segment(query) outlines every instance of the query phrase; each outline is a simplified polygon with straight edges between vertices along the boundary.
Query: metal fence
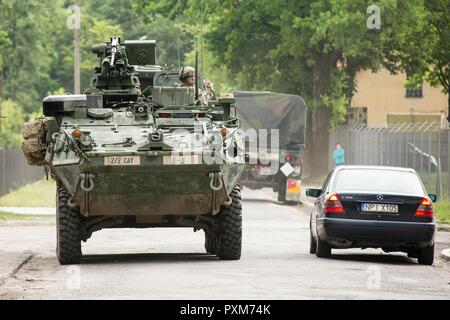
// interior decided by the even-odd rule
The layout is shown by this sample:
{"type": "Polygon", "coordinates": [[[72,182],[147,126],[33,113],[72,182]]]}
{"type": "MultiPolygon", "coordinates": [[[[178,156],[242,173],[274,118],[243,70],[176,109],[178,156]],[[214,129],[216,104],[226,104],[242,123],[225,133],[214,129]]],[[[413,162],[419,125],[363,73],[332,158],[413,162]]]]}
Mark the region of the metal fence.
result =
{"type": "Polygon", "coordinates": [[[44,170],[40,167],[32,167],[28,165],[22,151],[18,149],[11,149],[9,150],[0,150],[0,196],[4,195],[15,189],[20,187],[28,183],[42,179],[44,175],[44,170]]]}
{"type": "Polygon", "coordinates": [[[340,143],[345,151],[346,164],[395,166],[413,168],[419,173],[429,193],[436,193],[440,197],[450,197],[450,129],[440,129],[439,123],[429,122],[412,124],[400,124],[390,127],[368,127],[364,125],[356,125],[337,128],[330,133],[330,168],[334,167],[334,162],[331,155],[336,143],[340,143]]]}

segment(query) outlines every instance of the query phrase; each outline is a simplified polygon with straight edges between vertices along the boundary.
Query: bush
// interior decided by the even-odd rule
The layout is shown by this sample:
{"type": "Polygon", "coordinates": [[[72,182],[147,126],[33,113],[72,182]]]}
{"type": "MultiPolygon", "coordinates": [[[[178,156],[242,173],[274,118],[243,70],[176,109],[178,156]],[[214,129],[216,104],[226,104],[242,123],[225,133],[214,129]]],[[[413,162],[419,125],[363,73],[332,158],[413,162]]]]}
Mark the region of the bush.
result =
{"type": "Polygon", "coordinates": [[[1,115],[3,116],[0,120],[0,149],[7,149],[16,148],[20,147],[22,140],[22,131],[24,120],[23,112],[21,107],[11,100],[7,100],[1,103],[1,115]]]}

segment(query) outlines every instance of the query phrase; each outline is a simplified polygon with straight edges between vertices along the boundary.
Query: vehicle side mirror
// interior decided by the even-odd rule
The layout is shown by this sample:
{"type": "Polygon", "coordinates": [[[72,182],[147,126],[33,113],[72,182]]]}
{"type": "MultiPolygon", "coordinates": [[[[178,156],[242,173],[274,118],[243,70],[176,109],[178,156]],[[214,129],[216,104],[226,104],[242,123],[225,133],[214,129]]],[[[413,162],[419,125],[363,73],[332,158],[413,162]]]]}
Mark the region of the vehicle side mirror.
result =
{"type": "Polygon", "coordinates": [[[428,195],[430,199],[433,203],[437,201],[437,195],[433,194],[428,194],[428,195]]]}
{"type": "Polygon", "coordinates": [[[306,191],[306,195],[310,197],[317,198],[321,195],[322,191],[321,189],[307,189],[306,191]]]}

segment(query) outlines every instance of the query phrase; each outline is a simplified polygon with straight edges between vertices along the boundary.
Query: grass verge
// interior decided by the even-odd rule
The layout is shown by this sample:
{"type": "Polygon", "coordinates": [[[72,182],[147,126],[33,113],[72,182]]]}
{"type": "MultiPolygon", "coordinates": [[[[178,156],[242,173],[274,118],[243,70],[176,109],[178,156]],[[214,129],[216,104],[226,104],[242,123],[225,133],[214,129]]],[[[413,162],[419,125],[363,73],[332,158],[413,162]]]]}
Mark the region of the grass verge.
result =
{"type": "Polygon", "coordinates": [[[444,199],[435,203],[435,211],[437,218],[437,220],[441,223],[450,223],[450,199],[444,199]]]}
{"type": "Polygon", "coordinates": [[[0,221],[23,220],[49,220],[54,219],[54,217],[50,215],[26,215],[3,212],[0,211],[0,221]]]}
{"type": "Polygon", "coordinates": [[[48,181],[44,179],[42,180],[28,184],[0,198],[0,206],[9,207],[56,207],[56,202],[55,193],[56,187],[55,183],[52,179],[48,181]]]}

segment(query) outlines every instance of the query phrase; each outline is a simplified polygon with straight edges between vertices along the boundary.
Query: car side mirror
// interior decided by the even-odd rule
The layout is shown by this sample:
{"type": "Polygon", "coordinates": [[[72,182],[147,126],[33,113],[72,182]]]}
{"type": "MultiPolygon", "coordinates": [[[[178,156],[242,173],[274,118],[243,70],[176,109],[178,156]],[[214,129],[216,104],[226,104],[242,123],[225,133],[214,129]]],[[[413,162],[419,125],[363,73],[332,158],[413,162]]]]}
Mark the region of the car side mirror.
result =
{"type": "Polygon", "coordinates": [[[437,195],[433,194],[428,194],[428,195],[430,199],[433,203],[437,201],[437,195]]]}
{"type": "Polygon", "coordinates": [[[306,191],[306,195],[310,197],[317,198],[321,195],[322,191],[321,189],[307,189],[306,191]]]}

